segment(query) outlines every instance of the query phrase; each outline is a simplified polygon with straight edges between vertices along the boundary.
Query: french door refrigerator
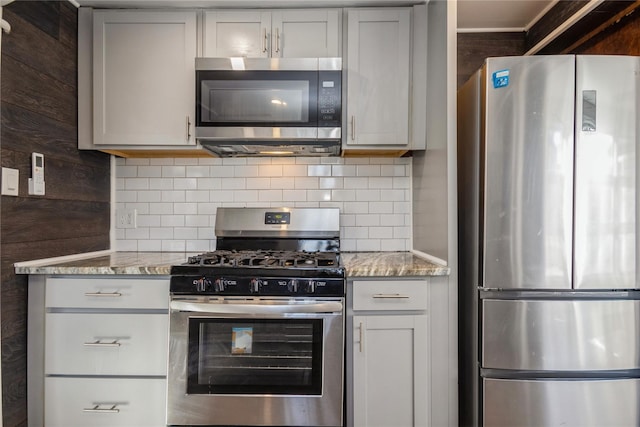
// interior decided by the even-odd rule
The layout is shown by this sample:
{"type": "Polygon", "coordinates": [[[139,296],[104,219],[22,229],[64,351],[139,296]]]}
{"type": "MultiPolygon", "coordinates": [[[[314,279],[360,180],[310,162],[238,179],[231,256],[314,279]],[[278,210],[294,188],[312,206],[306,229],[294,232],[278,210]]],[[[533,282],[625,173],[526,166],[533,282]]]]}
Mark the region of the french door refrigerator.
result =
{"type": "Polygon", "coordinates": [[[637,271],[639,254],[638,197],[640,57],[562,55],[491,58],[458,92],[459,277],[460,425],[562,427],[640,426],[640,287],[637,271]]]}

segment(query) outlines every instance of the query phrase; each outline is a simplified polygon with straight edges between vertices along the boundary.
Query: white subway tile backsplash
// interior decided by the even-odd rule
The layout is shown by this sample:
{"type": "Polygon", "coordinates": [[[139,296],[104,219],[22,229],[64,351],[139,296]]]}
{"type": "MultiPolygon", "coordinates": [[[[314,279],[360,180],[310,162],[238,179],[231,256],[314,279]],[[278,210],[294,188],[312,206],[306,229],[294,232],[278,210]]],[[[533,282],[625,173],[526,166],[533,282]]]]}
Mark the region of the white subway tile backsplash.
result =
{"type": "Polygon", "coordinates": [[[134,208],[138,210],[137,229],[115,229],[116,250],[178,251],[202,252],[215,249],[214,227],[216,210],[221,206],[250,207],[338,207],[341,212],[341,250],[346,251],[406,250],[410,248],[411,222],[411,158],[267,158],[206,158],[116,159],[115,196],[116,208],[134,208]]]}
{"type": "Polygon", "coordinates": [[[173,178],[180,177],[185,177],[186,175],[186,167],[184,166],[162,166],[162,176],[165,177],[169,177],[173,178]]]}
{"type": "Polygon", "coordinates": [[[138,166],[137,169],[137,176],[140,177],[161,177],[162,175],[162,168],[159,166],[138,166]]]}
{"type": "Polygon", "coordinates": [[[162,191],[161,196],[161,200],[164,202],[185,202],[186,198],[186,192],[181,190],[171,190],[169,191],[162,191]]]}
{"type": "Polygon", "coordinates": [[[309,165],[307,175],[310,176],[319,176],[326,177],[331,176],[332,170],[332,166],[330,165],[309,165]]]}
{"type": "Polygon", "coordinates": [[[147,178],[125,178],[125,189],[128,190],[148,190],[149,188],[149,179],[147,178]]]}
{"type": "Polygon", "coordinates": [[[249,189],[257,189],[262,190],[271,188],[271,181],[270,179],[260,178],[247,178],[246,181],[246,188],[249,189]]]}
{"type": "Polygon", "coordinates": [[[171,178],[150,178],[149,181],[149,189],[154,190],[172,190],[173,188],[173,179],[171,178]]]}
{"type": "Polygon", "coordinates": [[[279,177],[283,176],[284,166],[279,164],[267,164],[258,166],[258,174],[252,176],[269,177],[279,177]]]}
{"type": "Polygon", "coordinates": [[[183,215],[192,215],[197,214],[198,210],[198,206],[197,203],[175,203],[173,208],[174,214],[183,215]]]}
{"type": "Polygon", "coordinates": [[[209,202],[210,191],[206,190],[197,190],[193,191],[186,191],[185,194],[185,201],[188,202],[209,202]]]}
{"type": "Polygon", "coordinates": [[[138,243],[138,250],[141,251],[151,252],[155,252],[159,251],[159,248],[161,248],[161,240],[157,240],[153,239],[155,240],[139,240],[138,243]]]}
{"type": "Polygon", "coordinates": [[[209,166],[199,165],[195,165],[193,166],[188,166],[186,169],[186,176],[189,177],[196,177],[200,178],[203,177],[209,177],[211,173],[211,167],[209,166]]]}
{"type": "Polygon", "coordinates": [[[174,189],[179,190],[194,190],[198,188],[197,185],[197,179],[195,178],[177,178],[175,179],[174,180],[174,189]]]}

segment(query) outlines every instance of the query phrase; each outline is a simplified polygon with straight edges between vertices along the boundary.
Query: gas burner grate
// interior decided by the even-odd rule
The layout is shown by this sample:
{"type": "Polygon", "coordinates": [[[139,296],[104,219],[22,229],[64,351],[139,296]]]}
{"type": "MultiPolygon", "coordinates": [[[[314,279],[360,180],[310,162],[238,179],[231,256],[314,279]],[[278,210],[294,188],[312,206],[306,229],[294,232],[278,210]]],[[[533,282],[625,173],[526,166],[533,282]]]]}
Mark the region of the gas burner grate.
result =
{"type": "Polygon", "coordinates": [[[220,250],[189,257],[186,264],[197,266],[228,267],[240,268],[247,267],[254,267],[271,268],[275,267],[304,268],[335,267],[339,267],[339,254],[335,252],[315,252],[293,251],[265,251],[261,250],[253,251],[232,251],[220,250]]]}

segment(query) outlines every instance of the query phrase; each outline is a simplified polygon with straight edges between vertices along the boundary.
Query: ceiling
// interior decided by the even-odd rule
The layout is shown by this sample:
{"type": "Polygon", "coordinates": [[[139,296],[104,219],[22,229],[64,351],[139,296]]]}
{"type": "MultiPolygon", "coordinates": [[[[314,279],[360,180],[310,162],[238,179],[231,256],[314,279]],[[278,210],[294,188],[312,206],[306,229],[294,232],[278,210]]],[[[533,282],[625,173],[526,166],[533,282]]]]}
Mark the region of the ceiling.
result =
{"type": "Polygon", "coordinates": [[[457,19],[459,32],[513,31],[526,31],[559,0],[458,0],[457,6],[458,10],[458,15],[457,19]]]}

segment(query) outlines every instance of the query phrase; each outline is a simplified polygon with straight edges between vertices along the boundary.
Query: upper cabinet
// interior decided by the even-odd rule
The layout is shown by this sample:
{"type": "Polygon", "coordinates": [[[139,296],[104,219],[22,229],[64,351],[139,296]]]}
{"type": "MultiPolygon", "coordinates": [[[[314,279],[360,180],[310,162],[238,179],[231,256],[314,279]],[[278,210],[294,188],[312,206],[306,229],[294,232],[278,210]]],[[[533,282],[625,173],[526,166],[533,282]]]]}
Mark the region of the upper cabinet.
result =
{"type": "Polygon", "coordinates": [[[346,72],[347,85],[345,137],[344,148],[374,149],[378,148],[395,149],[409,148],[410,119],[409,121],[411,62],[411,8],[386,8],[382,9],[348,9],[346,72]]]}
{"type": "Polygon", "coordinates": [[[304,9],[302,10],[279,10],[275,11],[255,10],[243,10],[205,11],[203,30],[203,52],[206,57],[340,57],[341,11],[338,9],[304,9]]]}
{"type": "Polygon", "coordinates": [[[197,12],[190,11],[100,10],[93,12],[93,145],[99,147],[128,146],[194,146],[193,127],[195,104],[195,63],[197,40],[197,12]]]}

